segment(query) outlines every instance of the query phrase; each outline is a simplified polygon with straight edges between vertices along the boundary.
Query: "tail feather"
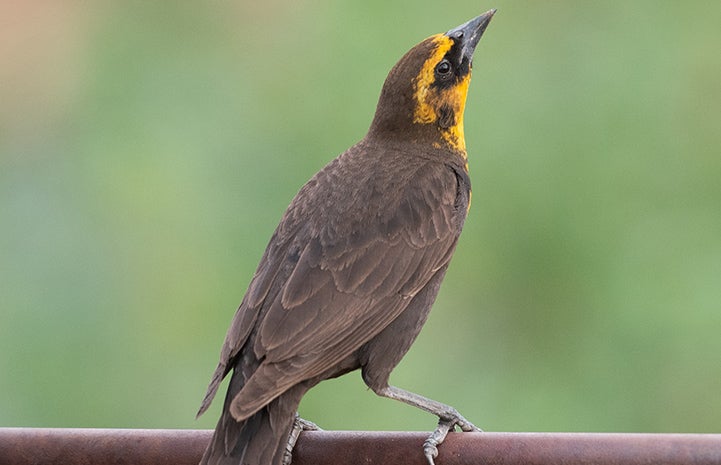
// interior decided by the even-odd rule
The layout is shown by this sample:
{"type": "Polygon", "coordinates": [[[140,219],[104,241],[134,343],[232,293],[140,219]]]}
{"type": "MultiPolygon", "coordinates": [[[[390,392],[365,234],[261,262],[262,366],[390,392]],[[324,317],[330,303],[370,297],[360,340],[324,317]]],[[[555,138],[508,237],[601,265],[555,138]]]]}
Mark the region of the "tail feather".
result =
{"type": "Polygon", "coordinates": [[[239,422],[234,419],[230,413],[231,393],[235,389],[229,388],[222,413],[213,436],[201,460],[200,465],[281,465],[300,400],[308,388],[298,385],[285,392],[249,417],[239,422]]]}
{"type": "Polygon", "coordinates": [[[271,426],[272,420],[272,406],[268,405],[244,421],[236,422],[227,412],[222,415],[215,433],[199,464],[204,465],[281,465],[287,442],[293,422],[294,415],[292,411],[289,415],[285,427],[275,428],[271,426]]]}
{"type": "Polygon", "coordinates": [[[214,398],[221,383],[228,371],[224,363],[219,363],[212,377],[200,407],[196,415],[196,418],[200,417],[208,409],[214,398]]]}

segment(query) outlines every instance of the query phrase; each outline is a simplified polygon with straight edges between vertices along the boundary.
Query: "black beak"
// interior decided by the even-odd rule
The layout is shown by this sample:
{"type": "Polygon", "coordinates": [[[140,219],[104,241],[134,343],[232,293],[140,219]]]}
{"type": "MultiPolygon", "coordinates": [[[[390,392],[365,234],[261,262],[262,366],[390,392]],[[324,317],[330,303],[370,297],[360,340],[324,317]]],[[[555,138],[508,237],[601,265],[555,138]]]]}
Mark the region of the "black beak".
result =
{"type": "Polygon", "coordinates": [[[454,39],[462,44],[462,50],[461,55],[463,61],[468,60],[469,64],[472,60],[474,51],[480,39],[495,13],[497,9],[493,9],[447,32],[446,35],[454,39]]]}

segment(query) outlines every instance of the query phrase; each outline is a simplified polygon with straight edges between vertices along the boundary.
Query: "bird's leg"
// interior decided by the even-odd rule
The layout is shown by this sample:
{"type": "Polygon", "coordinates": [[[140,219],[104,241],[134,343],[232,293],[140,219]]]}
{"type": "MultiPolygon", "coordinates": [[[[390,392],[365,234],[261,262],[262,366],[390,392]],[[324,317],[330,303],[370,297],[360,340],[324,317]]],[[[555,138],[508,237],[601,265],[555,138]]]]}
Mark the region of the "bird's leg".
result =
{"type": "Polygon", "coordinates": [[[315,423],[302,419],[296,412],[294,422],[289,435],[283,460],[283,465],[290,465],[292,460],[292,451],[302,431],[311,431],[322,430],[315,423]]]}
{"type": "Polygon", "coordinates": [[[434,459],[438,453],[437,446],[441,444],[448,433],[453,430],[457,425],[463,432],[481,432],[482,430],[474,425],[463,417],[455,408],[417,394],[392,386],[387,386],[375,392],[380,395],[388,398],[398,400],[421,409],[433,414],[439,417],[439,422],[437,427],[424,443],[424,453],[430,465],[434,465],[434,459]]]}

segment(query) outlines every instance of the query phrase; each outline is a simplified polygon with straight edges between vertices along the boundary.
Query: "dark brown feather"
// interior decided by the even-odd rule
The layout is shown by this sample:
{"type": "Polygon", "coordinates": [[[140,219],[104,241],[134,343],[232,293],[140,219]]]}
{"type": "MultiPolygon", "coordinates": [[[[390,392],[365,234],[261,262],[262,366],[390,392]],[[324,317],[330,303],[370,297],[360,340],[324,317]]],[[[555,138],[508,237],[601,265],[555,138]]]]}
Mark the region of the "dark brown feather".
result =
{"type": "Polygon", "coordinates": [[[279,464],[282,458],[280,438],[287,438],[294,413],[303,394],[318,382],[361,367],[365,382],[376,391],[387,384],[389,374],[409,348],[426,319],[461,233],[469,202],[470,186],[465,169],[465,154],[447,145],[438,125],[413,122],[414,80],[435,48],[430,38],[413,49],[393,68],[384,86],[375,118],[366,137],[323,168],[302,187],[286,211],[270,241],[224,341],[219,362],[198,414],[207,410],[224,376],[233,371],[223,410],[213,440],[201,463],[279,464]]]}

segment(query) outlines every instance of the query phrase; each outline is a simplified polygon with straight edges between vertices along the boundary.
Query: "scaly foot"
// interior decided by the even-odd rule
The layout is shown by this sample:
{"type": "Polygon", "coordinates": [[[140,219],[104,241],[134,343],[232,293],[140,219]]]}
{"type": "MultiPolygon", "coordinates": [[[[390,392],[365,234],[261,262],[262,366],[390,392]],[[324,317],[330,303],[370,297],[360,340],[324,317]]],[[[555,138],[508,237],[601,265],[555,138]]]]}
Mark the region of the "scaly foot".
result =
{"type": "Polygon", "coordinates": [[[304,431],[315,431],[322,430],[314,423],[303,419],[296,413],[293,426],[289,435],[283,459],[283,465],[290,465],[292,460],[292,452],[301,432],[304,431]]]}
{"type": "Polygon", "coordinates": [[[423,444],[423,450],[429,465],[435,465],[434,460],[438,454],[438,446],[444,441],[448,433],[454,430],[457,425],[463,432],[483,432],[452,408],[447,414],[440,418],[437,428],[432,432],[423,444]]]}

